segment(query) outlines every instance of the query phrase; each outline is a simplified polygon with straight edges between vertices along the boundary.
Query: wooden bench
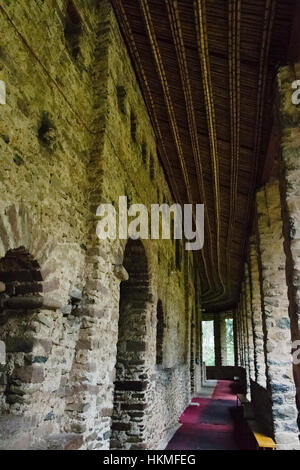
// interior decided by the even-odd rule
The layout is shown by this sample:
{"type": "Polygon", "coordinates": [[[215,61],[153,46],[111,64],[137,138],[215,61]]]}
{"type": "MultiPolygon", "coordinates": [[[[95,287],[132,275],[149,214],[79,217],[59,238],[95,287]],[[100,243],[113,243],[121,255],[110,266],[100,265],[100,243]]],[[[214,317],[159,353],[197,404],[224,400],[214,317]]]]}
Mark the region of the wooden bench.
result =
{"type": "Polygon", "coordinates": [[[243,409],[243,416],[245,420],[250,420],[254,419],[254,414],[251,402],[247,399],[246,395],[242,394],[237,394],[237,407],[239,404],[240,403],[243,409]]]}
{"type": "Polygon", "coordinates": [[[272,438],[263,434],[259,428],[259,426],[255,420],[247,420],[247,422],[249,429],[253,435],[255,439],[257,447],[258,450],[262,449],[264,450],[268,449],[272,450],[276,450],[276,444],[272,438]]]}
{"type": "Polygon", "coordinates": [[[256,447],[259,451],[261,449],[265,450],[267,449],[272,450],[276,450],[276,444],[272,438],[264,434],[261,430],[258,424],[254,418],[254,413],[251,402],[247,399],[246,395],[242,394],[237,394],[237,406],[241,405],[242,409],[242,420],[244,424],[241,427],[239,431],[241,435],[249,435],[249,431],[253,436],[256,443],[256,447]]]}
{"type": "Polygon", "coordinates": [[[242,405],[244,405],[248,403],[250,403],[246,396],[247,395],[241,394],[237,394],[237,405],[238,407],[239,403],[242,405]]]}

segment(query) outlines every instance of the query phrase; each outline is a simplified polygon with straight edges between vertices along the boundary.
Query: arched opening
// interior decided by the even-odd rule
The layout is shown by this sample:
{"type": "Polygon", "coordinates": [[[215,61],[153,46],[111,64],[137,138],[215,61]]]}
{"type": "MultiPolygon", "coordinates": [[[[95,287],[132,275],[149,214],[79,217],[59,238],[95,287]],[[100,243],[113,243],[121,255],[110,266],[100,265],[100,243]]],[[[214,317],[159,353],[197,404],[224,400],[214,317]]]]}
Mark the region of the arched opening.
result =
{"type": "Polygon", "coordinates": [[[115,390],[114,395],[114,404],[112,422],[112,429],[111,448],[134,449],[141,448],[144,438],[143,434],[144,426],[144,411],[146,407],[146,391],[149,383],[147,374],[145,370],[146,346],[146,305],[149,298],[149,286],[148,265],[144,247],[140,240],[130,240],[126,244],[123,264],[129,275],[129,280],[121,282],[120,293],[118,335],[115,390]]]}
{"type": "Polygon", "coordinates": [[[19,412],[21,405],[24,401],[22,374],[25,375],[24,368],[29,362],[34,346],[33,332],[30,324],[32,321],[32,315],[34,311],[34,307],[41,304],[43,286],[42,279],[38,262],[22,247],[7,252],[5,256],[0,261],[0,280],[4,285],[4,290],[1,294],[0,321],[0,339],[5,343],[7,353],[5,366],[1,369],[4,376],[5,387],[2,391],[1,406],[1,412],[19,412]]]}
{"type": "Polygon", "coordinates": [[[28,433],[29,422],[32,411],[33,393],[44,380],[43,362],[45,354],[40,351],[44,351],[44,345],[37,340],[33,321],[36,310],[42,305],[42,294],[43,290],[42,277],[39,264],[24,248],[9,250],[0,261],[0,279],[3,288],[0,297],[0,339],[6,346],[6,355],[4,363],[1,367],[0,404],[1,424],[2,432],[0,436],[0,447],[5,448],[14,448],[14,443],[21,439],[21,434],[28,433]],[[16,428],[15,433],[11,431],[12,426],[16,428]]]}
{"type": "Polygon", "coordinates": [[[164,329],[164,315],[163,308],[161,300],[158,300],[157,307],[157,314],[156,345],[156,362],[158,365],[163,363],[163,351],[164,329]]]}

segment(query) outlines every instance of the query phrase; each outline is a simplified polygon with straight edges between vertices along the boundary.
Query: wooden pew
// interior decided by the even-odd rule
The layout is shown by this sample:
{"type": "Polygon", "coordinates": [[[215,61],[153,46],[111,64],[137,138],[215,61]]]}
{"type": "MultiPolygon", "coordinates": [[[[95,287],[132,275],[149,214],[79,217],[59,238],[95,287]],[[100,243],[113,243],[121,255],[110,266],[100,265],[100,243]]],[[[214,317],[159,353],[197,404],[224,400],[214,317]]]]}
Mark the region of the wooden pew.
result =
{"type": "Polygon", "coordinates": [[[237,394],[237,406],[241,405],[243,410],[243,418],[244,426],[241,427],[240,431],[242,435],[247,435],[252,434],[255,440],[257,450],[263,449],[276,450],[276,444],[272,438],[264,434],[261,430],[258,423],[254,420],[254,414],[251,402],[247,399],[246,395],[242,394],[237,394]]]}
{"type": "Polygon", "coordinates": [[[239,403],[242,405],[244,405],[248,403],[249,403],[249,401],[245,395],[243,394],[237,394],[237,405],[238,407],[239,403]]]}
{"type": "Polygon", "coordinates": [[[255,439],[257,448],[259,450],[268,450],[266,449],[272,450],[276,450],[276,444],[272,438],[262,433],[259,427],[259,426],[255,420],[247,420],[248,427],[255,439]]]}

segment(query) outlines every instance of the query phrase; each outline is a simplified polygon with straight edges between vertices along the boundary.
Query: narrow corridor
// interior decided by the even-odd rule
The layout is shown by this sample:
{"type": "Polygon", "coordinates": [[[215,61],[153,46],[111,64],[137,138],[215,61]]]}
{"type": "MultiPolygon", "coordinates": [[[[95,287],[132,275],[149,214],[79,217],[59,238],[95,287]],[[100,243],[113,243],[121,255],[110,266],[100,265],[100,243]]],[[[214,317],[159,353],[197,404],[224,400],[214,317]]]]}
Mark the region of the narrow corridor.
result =
{"type": "Polygon", "coordinates": [[[234,438],[234,424],[230,409],[234,409],[236,405],[236,397],[231,390],[232,381],[209,381],[202,389],[200,396],[192,399],[192,404],[188,406],[179,419],[181,426],[177,431],[167,446],[166,450],[239,450],[234,438]]]}
{"type": "Polygon", "coordinates": [[[0,450],[87,450],[105,452],[98,459],[126,452],[132,463],[138,450],[143,464],[156,452],[155,464],[177,464],[176,455],[193,454],[196,466],[198,450],[300,450],[300,0],[0,0],[0,450]],[[174,459],[159,460],[165,449],[174,450],[174,459]]]}

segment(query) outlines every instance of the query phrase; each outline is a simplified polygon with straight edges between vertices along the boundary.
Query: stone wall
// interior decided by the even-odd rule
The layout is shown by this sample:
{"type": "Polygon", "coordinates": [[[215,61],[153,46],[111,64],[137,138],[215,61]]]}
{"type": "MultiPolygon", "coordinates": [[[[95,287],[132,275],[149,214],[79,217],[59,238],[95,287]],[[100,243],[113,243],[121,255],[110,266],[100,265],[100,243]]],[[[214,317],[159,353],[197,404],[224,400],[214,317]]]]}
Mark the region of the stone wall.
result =
{"type": "Polygon", "coordinates": [[[296,423],[295,388],[292,374],[290,321],[288,310],[288,300],[285,270],[285,257],[283,247],[282,221],[278,180],[269,183],[257,193],[258,217],[258,226],[260,241],[260,251],[262,275],[263,297],[265,324],[266,361],[267,377],[267,386],[271,394],[274,429],[274,433],[279,446],[283,448],[289,444],[299,446],[296,423]]]}
{"type": "MultiPolygon", "coordinates": [[[[66,395],[62,390],[76,357],[76,344],[80,320],[75,314],[75,304],[79,302],[84,284],[84,261],[88,208],[85,202],[88,189],[86,166],[90,157],[90,134],[86,130],[92,109],[92,97],[89,73],[93,61],[94,25],[89,22],[96,18],[92,13],[93,8],[81,2],[82,33],[79,53],[76,60],[69,54],[65,38],[65,19],[67,15],[65,2],[59,2],[54,12],[51,3],[28,1],[25,7],[18,2],[2,2],[0,14],[3,38],[0,56],[1,79],[6,83],[7,104],[1,107],[0,134],[1,168],[0,173],[1,194],[0,209],[0,257],[15,255],[18,275],[8,274],[3,257],[1,261],[1,277],[6,284],[16,285],[15,294],[26,299],[18,305],[5,305],[1,317],[1,336],[7,343],[7,365],[3,368],[1,382],[2,399],[1,406],[2,413],[14,415],[14,424],[4,416],[2,430],[10,442],[2,442],[1,447],[15,446],[28,448],[37,439],[50,434],[56,436],[63,428],[63,417],[68,406],[66,395]],[[42,284],[42,292],[32,292],[32,269],[24,268],[25,257],[30,258],[42,284]],[[34,303],[28,306],[28,299],[36,294],[43,298],[39,309],[33,309],[34,303]],[[14,428],[16,443],[8,430],[14,428]],[[28,276],[25,283],[23,278],[27,270],[28,276]],[[51,17],[51,28],[46,27],[51,17]],[[21,247],[25,254],[16,252],[21,247]]],[[[2,295],[4,302],[14,294],[7,289],[2,295]]]]}
{"type": "Polygon", "coordinates": [[[296,392],[293,374],[293,365],[291,353],[291,328],[288,289],[289,278],[286,274],[286,254],[284,248],[282,208],[282,199],[280,195],[278,180],[274,175],[270,181],[257,191],[256,200],[256,213],[252,236],[250,242],[248,261],[245,268],[245,281],[242,286],[241,298],[237,313],[238,326],[242,331],[238,331],[239,361],[245,368],[255,416],[262,430],[269,435],[274,437],[277,444],[277,449],[299,449],[296,402],[295,397],[296,392]]]}
{"type": "Polygon", "coordinates": [[[215,351],[215,366],[227,366],[227,352],[226,329],[226,319],[228,316],[227,312],[226,314],[221,313],[216,315],[214,321],[214,329],[215,351]]]}
{"type": "MultiPolygon", "coordinates": [[[[284,246],[286,257],[286,274],[288,287],[289,305],[289,314],[291,322],[291,331],[292,339],[299,347],[300,333],[300,246],[300,191],[299,187],[300,167],[300,161],[299,157],[300,147],[300,133],[299,129],[300,117],[300,106],[292,103],[292,95],[295,91],[292,87],[293,82],[300,77],[300,63],[285,67],[280,69],[278,76],[279,104],[280,104],[279,113],[281,132],[281,159],[280,163],[281,199],[284,233],[284,246]]],[[[300,364],[295,363],[293,369],[297,393],[298,410],[300,410],[300,364]]],[[[300,411],[298,417],[299,429],[300,427],[300,411]]],[[[296,352],[297,348],[293,350],[296,352]]]]}
{"type": "Polygon", "coordinates": [[[265,361],[263,321],[262,314],[262,301],[261,296],[260,273],[258,254],[257,229],[251,237],[250,240],[249,265],[250,287],[251,307],[252,309],[253,323],[254,361],[254,365],[255,381],[263,387],[266,387],[266,366],[265,361]]]}
{"type": "MultiPolygon", "coordinates": [[[[82,449],[139,449],[160,447],[177,424],[177,420],[192,396],[200,390],[202,381],[201,325],[202,320],[200,279],[192,256],[177,239],[128,241],[126,237],[115,240],[99,240],[96,235],[98,204],[112,202],[117,210],[120,196],[127,196],[128,207],[132,203],[153,204],[174,202],[162,168],[153,130],[141,92],[109,1],[60,0],[56,2],[37,0],[23,2],[3,0],[0,7],[2,42],[0,50],[0,79],[6,83],[7,104],[0,106],[1,197],[0,204],[0,448],[82,449]]],[[[299,449],[295,394],[300,407],[300,365],[292,363],[290,340],[300,340],[299,331],[299,106],[291,104],[291,83],[300,72],[299,64],[280,69],[278,77],[282,139],[279,173],[275,169],[272,179],[257,192],[255,220],[238,304],[234,310],[236,368],[220,368],[226,363],[225,314],[219,313],[215,323],[217,368],[207,370],[208,376],[231,377],[238,370],[245,378],[257,419],[275,439],[280,449],[299,449]]]]}
{"type": "Polygon", "coordinates": [[[254,328],[253,321],[253,314],[251,298],[250,272],[248,263],[246,263],[245,268],[245,285],[246,313],[247,333],[248,341],[247,346],[249,357],[249,373],[250,381],[255,379],[255,369],[254,364],[255,366],[254,349],[254,337],[253,332],[254,328]]]}
{"type": "MultiPolygon", "coordinates": [[[[122,264],[128,240],[98,240],[96,236],[96,207],[102,202],[113,202],[117,208],[119,195],[128,195],[128,203],[173,203],[157,153],[155,137],[139,87],[109,2],[61,1],[55,3],[29,0],[25,3],[4,1],[1,7],[1,29],[6,40],[0,50],[0,77],[7,86],[7,105],[1,107],[0,134],[1,168],[0,275],[6,289],[1,295],[0,338],[6,345],[6,364],[1,366],[0,384],[2,420],[0,448],[73,448],[106,449],[110,447],[135,448],[156,448],[176,422],[190,398],[191,389],[187,386],[193,373],[193,390],[200,387],[201,374],[198,342],[201,310],[199,302],[195,305],[194,269],[192,257],[181,247],[181,259],[173,240],[147,240],[143,241],[147,295],[137,313],[132,305],[125,306],[137,328],[135,337],[119,320],[120,291],[134,271],[122,264]],[[156,346],[157,305],[160,300],[163,312],[162,357],[158,365],[156,346]]],[[[141,256],[136,253],[132,263],[138,267],[141,256]]]]}

